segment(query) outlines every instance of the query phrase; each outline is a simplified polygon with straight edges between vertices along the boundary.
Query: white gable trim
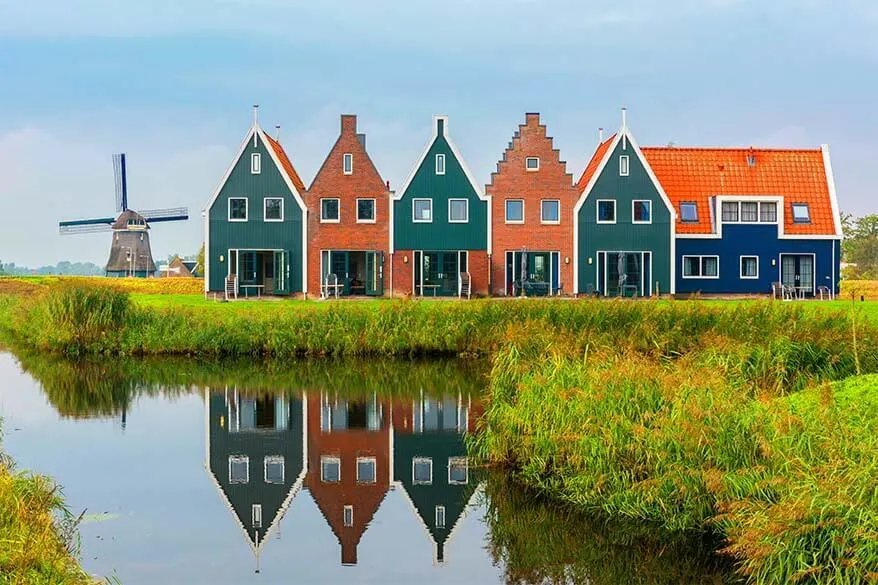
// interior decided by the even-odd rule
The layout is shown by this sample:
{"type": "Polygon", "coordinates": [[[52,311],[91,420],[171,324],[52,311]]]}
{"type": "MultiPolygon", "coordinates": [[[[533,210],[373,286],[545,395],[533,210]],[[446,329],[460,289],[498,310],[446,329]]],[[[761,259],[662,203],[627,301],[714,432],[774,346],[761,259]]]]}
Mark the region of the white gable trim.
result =
{"type": "Polygon", "coordinates": [[[843,236],[843,232],[837,195],[835,180],[830,158],[829,147],[827,144],[822,144],[821,148],[824,164],[826,177],[830,198],[835,230],[835,235],[839,237],[843,236]]]}

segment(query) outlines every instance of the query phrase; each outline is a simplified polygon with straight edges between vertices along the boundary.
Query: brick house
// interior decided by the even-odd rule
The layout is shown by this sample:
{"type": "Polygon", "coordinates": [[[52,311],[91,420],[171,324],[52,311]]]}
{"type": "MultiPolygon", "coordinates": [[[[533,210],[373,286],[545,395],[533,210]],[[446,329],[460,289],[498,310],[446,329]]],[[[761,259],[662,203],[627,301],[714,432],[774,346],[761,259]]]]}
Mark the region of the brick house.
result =
{"type": "Polygon", "coordinates": [[[492,213],[492,294],[509,296],[518,294],[539,295],[571,293],[573,281],[573,211],[578,195],[566,167],[540,119],[539,113],[527,113],[525,123],[519,126],[491,177],[491,183],[486,186],[486,194],[491,197],[492,213]]]}

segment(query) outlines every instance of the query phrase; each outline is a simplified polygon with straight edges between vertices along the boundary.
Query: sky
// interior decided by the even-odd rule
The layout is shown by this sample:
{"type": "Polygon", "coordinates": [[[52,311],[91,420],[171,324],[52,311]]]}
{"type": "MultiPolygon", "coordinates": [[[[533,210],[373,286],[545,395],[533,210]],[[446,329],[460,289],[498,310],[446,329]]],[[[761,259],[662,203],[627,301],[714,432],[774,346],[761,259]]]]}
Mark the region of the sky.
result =
{"type": "Polygon", "coordinates": [[[53,264],[61,260],[107,262],[109,234],[58,236],[58,220],[112,215],[114,202],[111,154],[127,152],[130,207],[144,209],[189,206],[189,222],[154,226],[150,236],[156,260],[173,253],[195,254],[202,240],[201,213],[251,124],[253,104],[260,104],[260,124],[271,131],[279,123],[282,143],[308,185],[337,137],[341,113],[356,113],[372,159],[392,188],[402,183],[429,138],[432,115],[448,114],[450,132],[480,184],[486,182],[525,112],[539,111],[571,173],[579,175],[596,147],[599,126],[614,130],[620,125],[620,107],[628,107],[629,126],[641,145],[808,147],[830,144],[841,209],[859,215],[878,212],[878,3],[868,0],[445,0],[441,2],[416,0],[152,0],[146,3],[111,0],[0,0],[0,259],[22,265],[53,264]]]}

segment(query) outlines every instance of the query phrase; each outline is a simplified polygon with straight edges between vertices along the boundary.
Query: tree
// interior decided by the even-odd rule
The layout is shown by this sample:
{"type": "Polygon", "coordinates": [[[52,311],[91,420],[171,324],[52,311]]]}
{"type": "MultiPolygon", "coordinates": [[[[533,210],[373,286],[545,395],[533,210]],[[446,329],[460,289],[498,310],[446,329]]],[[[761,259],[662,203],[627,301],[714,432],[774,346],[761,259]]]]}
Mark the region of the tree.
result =
{"type": "Polygon", "coordinates": [[[203,274],[205,269],[205,247],[203,242],[198,252],[197,257],[198,269],[201,274],[203,274]]]}
{"type": "Polygon", "coordinates": [[[861,217],[856,217],[850,214],[843,214],[842,221],[845,238],[842,245],[843,259],[846,264],[853,265],[848,271],[848,277],[855,279],[878,279],[878,214],[872,214],[861,217]]]}

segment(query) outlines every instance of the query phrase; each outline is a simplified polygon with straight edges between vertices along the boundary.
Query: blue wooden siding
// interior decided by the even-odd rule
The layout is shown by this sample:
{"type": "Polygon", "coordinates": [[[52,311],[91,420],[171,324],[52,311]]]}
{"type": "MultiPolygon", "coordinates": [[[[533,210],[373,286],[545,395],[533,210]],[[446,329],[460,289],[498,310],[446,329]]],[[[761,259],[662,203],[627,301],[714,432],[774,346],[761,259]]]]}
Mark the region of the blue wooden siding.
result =
{"type": "Polygon", "coordinates": [[[771,292],[771,283],[780,281],[780,254],[815,254],[815,286],[828,286],[837,293],[840,267],[840,241],[825,240],[779,239],[776,225],[725,225],[723,227],[723,239],[692,239],[678,236],[676,248],[676,290],[678,294],[688,294],[698,292],[709,294],[767,294],[771,292]],[[710,255],[719,256],[719,279],[683,279],[683,255],[710,255]],[[740,256],[757,256],[759,260],[759,273],[757,279],[740,279],[740,256]]]}

